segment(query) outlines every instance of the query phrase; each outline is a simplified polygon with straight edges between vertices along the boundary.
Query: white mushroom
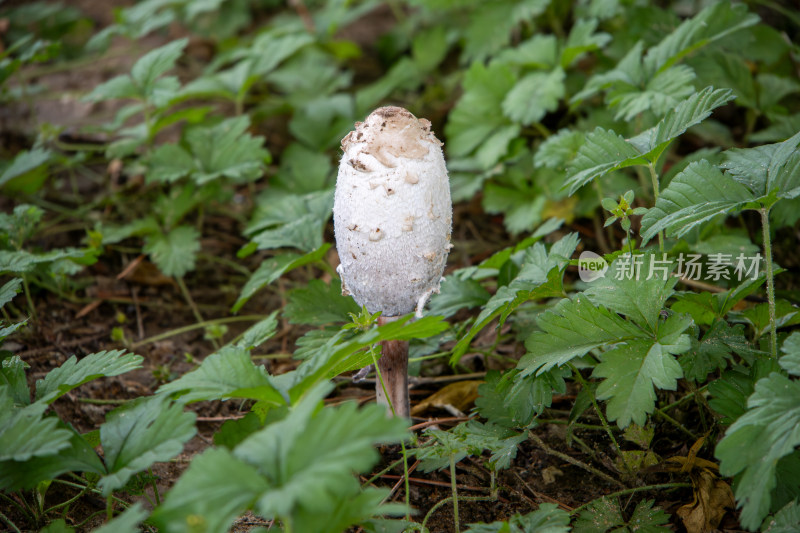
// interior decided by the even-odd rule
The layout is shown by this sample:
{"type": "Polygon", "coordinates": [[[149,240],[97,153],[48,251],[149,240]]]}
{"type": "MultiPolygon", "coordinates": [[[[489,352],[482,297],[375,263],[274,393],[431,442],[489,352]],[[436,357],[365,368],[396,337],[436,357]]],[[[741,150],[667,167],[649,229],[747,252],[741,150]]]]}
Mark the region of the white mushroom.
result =
{"type": "MultiPolygon", "coordinates": [[[[343,155],[339,167],[334,204],[334,226],[340,263],[338,271],[342,279],[343,292],[373,313],[381,311],[383,323],[414,311],[419,317],[430,294],[437,292],[450,248],[452,212],[448,177],[440,142],[431,131],[429,120],[417,118],[401,107],[382,107],[372,113],[342,140],[343,155]]],[[[407,342],[393,341],[385,344],[379,366],[398,415],[408,416],[407,369],[407,342]],[[402,372],[402,383],[395,377],[402,372]]],[[[378,400],[384,395],[378,382],[378,400]]]]}

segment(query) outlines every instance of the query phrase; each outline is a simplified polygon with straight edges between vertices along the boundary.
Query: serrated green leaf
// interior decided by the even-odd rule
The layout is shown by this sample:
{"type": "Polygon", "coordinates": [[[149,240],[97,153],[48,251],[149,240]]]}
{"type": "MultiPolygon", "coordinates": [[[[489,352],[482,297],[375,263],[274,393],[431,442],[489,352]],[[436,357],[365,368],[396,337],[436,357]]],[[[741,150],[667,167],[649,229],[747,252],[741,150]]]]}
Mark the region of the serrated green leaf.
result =
{"type": "Polygon", "coordinates": [[[194,423],[196,415],[191,412],[184,412],[181,404],[169,404],[164,396],[158,395],[145,398],[114,410],[107,417],[107,421],[100,428],[101,443],[104,451],[104,460],[109,473],[100,479],[99,486],[104,496],[109,497],[112,492],[124,486],[133,475],[150,467],[154,462],[170,460],[181,452],[184,444],[194,436],[196,429],[194,423]]]}
{"type": "Polygon", "coordinates": [[[643,500],[638,503],[631,516],[630,520],[626,521],[623,517],[619,504],[611,498],[603,497],[591,502],[589,506],[580,513],[574,524],[572,531],[576,533],[604,533],[608,532],[623,533],[643,532],[648,533],[666,533],[672,530],[666,525],[669,520],[669,515],[657,507],[653,508],[654,500],[643,500]]]}
{"type": "Polygon", "coordinates": [[[479,307],[486,303],[491,297],[490,293],[476,280],[462,278],[455,273],[444,278],[441,284],[439,293],[432,296],[428,304],[429,314],[449,317],[462,308],[479,307]]]}
{"type": "Polygon", "coordinates": [[[39,148],[20,152],[14,159],[9,166],[5,167],[0,174],[0,188],[13,179],[23,175],[47,164],[51,159],[53,154],[50,150],[39,148]]]}
{"type": "Polygon", "coordinates": [[[501,51],[494,57],[493,62],[522,67],[545,69],[551,69],[556,66],[558,59],[558,41],[554,35],[536,34],[531,38],[521,43],[516,48],[508,48],[501,51]]]}
{"type": "Polygon", "coordinates": [[[792,381],[779,373],[774,372],[756,383],[754,393],[747,399],[748,410],[732,424],[716,448],[715,455],[720,461],[720,473],[726,476],[741,475],[735,486],[737,505],[741,510],[741,524],[746,528],[753,530],[757,528],[770,510],[771,492],[777,483],[776,470],[778,462],[781,458],[791,454],[800,443],[800,382],[792,381]]]}
{"type": "Polygon", "coordinates": [[[675,177],[661,194],[655,204],[642,219],[641,237],[644,245],[659,232],[666,230],[668,235],[680,237],[699,225],[722,213],[727,213],[743,206],[754,198],[745,187],[706,161],[689,164],[686,169],[675,177]]]}
{"type": "Polygon", "coordinates": [[[583,143],[568,168],[568,176],[564,186],[571,195],[584,185],[611,171],[630,166],[647,163],[642,154],[622,137],[609,130],[598,127],[592,132],[586,135],[583,143]]]}
{"type": "Polygon", "coordinates": [[[236,346],[223,348],[207,357],[199,367],[176,380],[161,386],[158,390],[159,394],[168,394],[180,393],[176,400],[182,403],[188,403],[205,400],[222,400],[230,398],[248,398],[268,402],[274,405],[282,405],[286,402],[273,385],[269,375],[263,367],[257,367],[252,361],[249,350],[236,346]]]}
{"type": "Polygon", "coordinates": [[[245,230],[245,234],[250,237],[259,250],[286,247],[297,248],[306,252],[317,250],[323,245],[323,229],[332,212],[333,198],[333,189],[303,195],[277,194],[267,194],[260,198],[252,220],[245,230]]]}
{"type": "Polygon", "coordinates": [[[660,314],[667,301],[673,294],[677,278],[671,276],[672,262],[662,253],[660,259],[656,254],[634,255],[624,254],[612,262],[604,277],[594,281],[583,293],[595,304],[626,316],[642,328],[654,333],[658,330],[660,314]]]}
{"type": "Polygon", "coordinates": [[[196,228],[189,226],[178,226],[166,234],[158,234],[147,237],[143,252],[149,254],[154,262],[166,276],[182,277],[195,268],[196,253],[200,250],[200,235],[196,228]]]}
{"type": "Polygon", "coordinates": [[[18,278],[14,278],[3,285],[0,289],[0,309],[7,303],[11,301],[15,296],[19,292],[22,285],[22,279],[18,278]]]}
{"type": "Polygon", "coordinates": [[[780,366],[790,374],[797,376],[800,376],[800,332],[794,332],[784,340],[781,349],[784,355],[779,360],[780,366]]]}
{"type": "Polygon", "coordinates": [[[783,142],[747,149],[731,149],[724,153],[726,160],[722,167],[728,170],[732,177],[749,188],[756,197],[763,197],[774,193],[779,198],[793,198],[800,195],[800,152],[796,149],[800,141],[800,132],[783,142]]]}
{"type": "Polygon", "coordinates": [[[179,146],[174,144],[166,143],[153,150],[148,159],[148,170],[146,178],[149,182],[153,182],[172,183],[188,175],[194,170],[195,166],[194,158],[185,150],[179,146]]]}
{"type": "Polygon", "coordinates": [[[497,521],[489,524],[481,523],[471,524],[466,533],[566,533],[570,530],[569,525],[570,517],[568,513],[558,508],[557,504],[547,503],[542,503],[536,511],[524,515],[517,513],[504,522],[497,521]]]}
{"type": "Polygon", "coordinates": [[[695,77],[695,73],[690,67],[683,65],[678,65],[657,74],[649,80],[642,91],[632,91],[612,96],[609,103],[617,109],[614,119],[629,121],[645,111],[651,111],[657,116],[663,115],[676,106],[681,100],[696,92],[692,83],[695,77]]]}
{"type": "Polygon", "coordinates": [[[284,314],[290,323],[298,324],[323,325],[338,322],[348,322],[349,313],[358,313],[360,309],[353,299],[341,294],[341,283],[338,279],[334,279],[329,286],[320,280],[311,280],[306,287],[292,290],[288,296],[288,302],[284,308],[284,314]]]}
{"type": "Polygon", "coordinates": [[[139,501],[130,506],[112,520],[98,528],[93,530],[93,533],[136,533],[140,531],[139,524],[148,517],[149,513],[144,507],[141,501],[139,501]]]}
{"type": "Polygon", "coordinates": [[[551,246],[549,254],[543,244],[538,242],[530,249],[526,250],[523,265],[516,277],[509,284],[500,288],[485,305],[468,332],[461,338],[453,349],[451,364],[455,364],[466,351],[472,340],[481,330],[498,317],[502,323],[514,309],[528,301],[539,298],[555,297],[563,295],[562,279],[564,270],[578,243],[577,234],[570,234],[551,246]]]}
{"type": "Polygon", "coordinates": [[[580,148],[584,143],[584,136],[583,132],[562,129],[558,133],[547,138],[538,148],[534,155],[534,163],[535,167],[544,167],[559,170],[563,170],[577,155],[580,148]]]}
{"type": "Polygon", "coordinates": [[[265,163],[269,158],[269,152],[262,147],[265,139],[252,136],[247,131],[251,123],[247,115],[228,119],[213,127],[195,127],[186,132],[186,141],[190,148],[196,163],[196,169],[192,174],[192,180],[201,185],[223,176],[237,182],[251,181],[261,176],[265,167],[265,163]]]}
{"type": "Polygon", "coordinates": [[[235,346],[249,350],[257,347],[276,334],[278,323],[276,318],[278,311],[276,310],[266,318],[256,323],[245,331],[240,339],[235,346]]]}
{"type": "Polygon", "coordinates": [[[785,506],[762,524],[762,531],[765,533],[793,533],[800,528],[800,501],[794,500],[785,506]]]}
{"type": "Polygon", "coordinates": [[[0,488],[11,491],[33,488],[42,481],[49,481],[67,472],[89,472],[101,475],[105,473],[105,467],[91,445],[71,427],[67,427],[62,423],[58,423],[56,431],[60,432],[65,431],[70,435],[67,446],[52,454],[31,457],[25,461],[0,460],[0,488]]]}
{"type": "Polygon", "coordinates": [[[676,390],[677,380],[683,376],[682,368],[673,355],[682,353],[690,348],[689,336],[680,334],[689,326],[691,321],[676,315],[667,320],[659,330],[659,339],[655,342],[651,339],[634,339],[614,348],[602,354],[601,363],[594,369],[593,376],[605,378],[597,388],[597,399],[607,400],[607,416],[610,421],[616,421],[620,428],[625,428],[632,422],[642,426],[646,423],[648,414],[655,410],[655,395],[654,386],[665,390],[676,390]]]}
{"type": "Polygon", "coordinates": [[[449,466],[451,456],[457,462],[470,455],[479,455],[485,450],[491,451],[490,466],[493,470],[508,468],[516,453],[519,443],[528,437],[523,433],[518,433],[508,428],[492,424],[483,424],[474,420],[460,424],[449,431],[437,430],[428,430],[425,434],[433,438],[424,446],[419,447],[409,452],[421,460],[420,469],[425,472],[441,469],[449,466]]]}
{"type": "Polygon", "coordinates": [[[599,347],[611,343],[642,338],[646,337],[646,332],[603,307],[597,307],[584,295],[580,294],[571,299],[563,299],[552,308],[538,317],[538,325],[541,330],[528,337],[525,344],[528,351],[520,360],[517,366],[523,376],[535,373],[542,374],[556,366],[560,366],[599,347]]]}
{"type": "Polygon", "coordinates": [[[123,74],[115,77],[95,87],[84,99],[91,102],[112,99],[139,99],[145,97],[140,90],[133,82],[129,75],[123,74]]]}
{"type": "Polygon", "coordinates": [[[319,401],[331,389],[325,385],[314,389],[283,419],[251,435],[234,450],[234,456],[253,466],[270,481],[268,488],[259,495],[256,507],[263,516],[289,516],[300,507],[315,509],[334,509],[342,495],[352,495],[358,491],[358,485],[351,473],[369,469],[376,461],[378,456],[373,445],[380,442],[395,442],[406,437],[406,422],[397,418],[387,418],[383,407],[371,405],[359,410],[353,402],[337,408],[316,409],[319,401]],[[323,448],[319,446],[320,441],[327,443],[323,448]]]}
{"type": "Polygon", "coordinates": [[[191,525],[198,522],[208,531],[227,531],[236,517],[254,504],[259,495],[269,489],[270,481],[254,470],[252,466],[233,456],[233,453],[223,448],[209,448],[200,455],[194,458],[186,471],[167,494],[163,503],[152,513],[151,520],[156,526],[165,531],[190,533],[196,530],[191,525]],[[215,505],[208,505],[212,500],[215,505]]]}
{"type": "Polygon", "coordinates": [[[8,387],[0,387],[0,461],[26,461],[32,458],[53,455],[69,446],[69,441],[72,435],[69,431],[57,427],[59,420],[54,417],[42,417],[47,406],[43,404],[32,404],[21,408],[13,406],[15,402],[8,387]]]}
{"type": "Polygon", "coordinates": [[[708,374],[717,370],[724,370],[732,359],[733,353],[743,353],[751,356],[756,352],[749,344],[744,335],[744,327],[740,324],[732,327],[723,320],[716,320],[708,331],[706,331],[701,340],[692,339],[692,347],[678,359],[683,369],[685,378],[698,383],[705,382],[708,374]]]}
{"type": "Polygon", "coordinates": [[[693,17],[685,21],[657,45],[651,48],[644,57],[644,64],[648,71],[652,73],[665,70],[690,53],[706,45],[723,37],[746,27],[756,24],[759,20],[758,16],[748,13],[747,6],[742,4],[732,5],[726,2],[721,2],[708,6],[693,17]]]}
{"type": "Polygon", "coordinates": [[[52,370],[43,379],[37,380],[35,398],[37,402],[50,404],[63,395],[89,381],[102,377],[113,377],[140,368],[144,359],[139,355],[128,353],[124,350],[113,350],[111,351],[102,351],[85,356],[79,362],[74,354],[59,367],[52,370]]]}
{"type": "Polygon", "coordinates": [[[560,67],[549,73],[541,72],[533,72],[520,79],[508,93],[503,100],[502,105],[503,111],[507,117],[524,125],[528,125],[534,122],[539,122],[548,113],[556,110],[560,100],[565,95],[565,89],[564,85],[565,73],[560,67]]]}
{"type": "Polygon", "coordinates": [[[165,73],[173,68],[176,62],[181,56],[189,40],[185,38],[177,40],[155,49],[142,56],[133,66],[131,72],[131,78],[138,87],[143,95],[149,95],[153,90],[157,79],[165,73]]]}
{"type": "Polygon", "coordinates": [[[655,162],[670,142],[682,134],[691,127],[701,122],[710,116],[713,110],[731,101],[734,97],[730,89],[715,89],[711,87],[706,87],[701,91],[694,94],[681,102],[667,113],[654,128],[650,129],[631,139],[630,143],[651,161],[655,162]]]}
{"type": "Polygon", "coordinates": [[[294,194],[306,194],[325,189],[330,186],[330,177],[332,173],[332,167],[330,159],[326,154],[310,149],[299,143],[291,143],[281,154],[279,172],[270,180],[270,186],[280,188],[294,194]]]}
{"type": "Polygon", "coordinates": [[[232,312],[238,312],[242,307],[255,293],[273,282],[285,273],[310,263],[321,261],[332,245],[325,243],[318,249],[304,255],[295,253],[281,254],[265,260],[253,274],[242,289],[241,294],[232,308],[232,312]]]}
{"type": "Polygon", "coordinates": [[[493,64],[487,67],[480,62],[474,62],[465,74],[463,84],[464,93],[450,113],[445,132],[448,139],[447,150],[452,156],[461,157],[469,154],[483,143],[486,139],[500,128],[511,124],[503,115],[502,102],[509,90],[513,87],[516,80],[510,69],[503,64],[493,64]]]}
{"type": "Polygon", "coordinates": [[[598,20],[592,18],[588,19],[581,19],[575,22],[565,43],[560,62],[562,67],[566,68],[573,64],[580,56],[586,52],[599,49],[606,45],[611,39],[611,35],[604,32],[595,33],[598,25],[598,20]]]}
{"type": "Polygon", "coordinates": [[[13,403],[20,407],[30,404],[30,391],[27,382],[25,371],[29,366],[18,356],[11,357],[2,359],[2,363],[0,366],[0,387],[7,387],[7,392],[11,396],[13,403]]]}

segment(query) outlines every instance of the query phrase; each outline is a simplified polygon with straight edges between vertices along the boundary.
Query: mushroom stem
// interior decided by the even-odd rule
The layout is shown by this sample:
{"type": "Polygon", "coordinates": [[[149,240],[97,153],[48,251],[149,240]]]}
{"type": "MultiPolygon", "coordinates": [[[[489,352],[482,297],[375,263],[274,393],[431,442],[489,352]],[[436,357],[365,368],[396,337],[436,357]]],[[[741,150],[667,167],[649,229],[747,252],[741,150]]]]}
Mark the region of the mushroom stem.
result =
{"type": "MultiPolygon", "coordinates": [[[[392,416],[392,406],[396,416],[408,418],[410,414],[410,404],[408,390],[408,358],[409,348],[408,341],[398,340],[381,341],[382,354],[378,362],[378,369],[381,377],[376,380],[376,395],[378,404],[387,405],[388,415],[392,416]],[[387,388],[384,394],[383,384],[387,388]],[[388,404],[391,399],[391,408],[388,404]],[[380,378],[384,381],[382,385],[380,378]]],[[[379,326],[398,319],[400,317],[379,317],[378,322],[379,326]]]]}

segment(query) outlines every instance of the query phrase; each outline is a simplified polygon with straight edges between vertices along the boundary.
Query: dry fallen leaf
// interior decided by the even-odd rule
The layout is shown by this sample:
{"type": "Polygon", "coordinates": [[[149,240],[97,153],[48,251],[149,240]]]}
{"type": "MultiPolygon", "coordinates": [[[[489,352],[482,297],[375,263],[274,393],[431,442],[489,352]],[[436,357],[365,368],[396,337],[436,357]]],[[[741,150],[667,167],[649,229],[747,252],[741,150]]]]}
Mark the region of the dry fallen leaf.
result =
{"type": "Polygon", "coordinates": [[[478,394],[478,386],[484,381],[476,380],[467,380],[449,384],[422,401],[411,409],[411,415],[417,415],[431,408],[438,408],[450,410],[453,409],[463,413],[472,405],[478,394]]]}
{"type": "Polygon", "coordinates": [[[545,485],[551,484],[556,481],[556,477],[564,473],[555,466],[551,466],[546,468],[541,471],[542,478],[545,485]]]}
{"type": "Polygon", "coordinates": [[[720,523],[727,509],[733,509],[735,505],[735,500],[730,486],[725,482],[717,478],[709,469],[694,470],[691,475],[693,485],[694,501],[679,508],[676,512],[681,518],[688,533],[704,533],[716,530],[720,523]]]}
{"type": "Polygon", "coordinates": [[[735,501],[733,493],[729,485],[724,481],[717,478],[718,464],[709,461],[696,456],[704,441],[704,437],[699,439],[691,448],[686,456],[677,456],[667,459],[663,466],[667,471],[685,473],[689,474],[693,487],[694,501],[681,507],[676,512],[681,518],[688,533],[706,533],[716,530],[726,511],[735,508],[735,501]]]}

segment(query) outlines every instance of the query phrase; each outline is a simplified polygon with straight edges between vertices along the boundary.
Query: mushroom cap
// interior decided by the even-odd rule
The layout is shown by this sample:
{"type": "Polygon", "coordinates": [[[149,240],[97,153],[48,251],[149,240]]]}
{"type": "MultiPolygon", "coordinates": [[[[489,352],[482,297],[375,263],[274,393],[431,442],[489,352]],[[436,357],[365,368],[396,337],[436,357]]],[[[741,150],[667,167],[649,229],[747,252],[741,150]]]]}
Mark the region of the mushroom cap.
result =
{"type": "Polygon", "coordinates": [[[334,226],[344,294],[351,294],[357,303],[364,306],[372,313],[381,311],[384,316],[399,316],[415,311],[419,312],[431,293],[437,292],[451,245],[452,206],[447,172],[440,142],[431,131],[429,121],[417,118],[404,108],[389,106],[375,110],[342,140],[343,155],[339,167],[333,209],[334,226]]]}

